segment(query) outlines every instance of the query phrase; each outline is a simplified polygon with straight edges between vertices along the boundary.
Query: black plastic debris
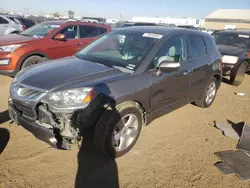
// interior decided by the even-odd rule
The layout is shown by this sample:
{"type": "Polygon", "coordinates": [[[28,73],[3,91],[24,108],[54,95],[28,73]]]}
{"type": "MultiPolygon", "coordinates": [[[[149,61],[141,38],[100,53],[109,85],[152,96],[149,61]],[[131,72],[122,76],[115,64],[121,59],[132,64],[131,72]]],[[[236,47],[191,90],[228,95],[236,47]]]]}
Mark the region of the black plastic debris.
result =
{"type": "Polygon", "coordinates": [[[230,151],[225,151],[217,152],[214,154],[222,160],[222,161],[215,164],[215,165],[224,175],[234,174],[238,175],[242,180],[246,181],[250,179],[250,128],[246,123],[242,122],[236,124],[232,122],[227,123],[229,124],[215,122],[214,126],[222,131],[224,135],[235,139],[238,139],[239,141],[236,148],[240,150],[230,151]]]}
{"type": "Polygon", "coordinates": [[[215,155],[219,157],[223,162],[216,163],[215,165],[223,174],[227,175],[231,174],[235,174],[240,177],[243,181],[246,181],[250,179],[250,154],[244,151],[240,150],[235,150],[237,151],[228,151],[216,152],[215,155]]]}

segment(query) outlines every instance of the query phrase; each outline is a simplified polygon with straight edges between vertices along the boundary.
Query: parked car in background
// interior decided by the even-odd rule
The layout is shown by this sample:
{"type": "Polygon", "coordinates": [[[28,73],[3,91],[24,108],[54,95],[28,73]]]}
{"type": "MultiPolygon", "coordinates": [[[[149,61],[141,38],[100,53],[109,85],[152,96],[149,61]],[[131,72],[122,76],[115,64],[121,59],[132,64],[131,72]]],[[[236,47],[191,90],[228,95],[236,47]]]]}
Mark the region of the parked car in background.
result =
{"type": "Polygon", "coordinates": [[[22,31],[23,31],[23,29],[21,25],[15,21],[7,17],[7,15],[1,15],[0,13],[0,36],[6,35],[9,34],[18,33],[22,31]]]}
{"type": "Polygon", "coordinates": [[[34,25],[36,24],[30,19],[25,18],[17,16],[8,15],[7,18],[11,19],[12,20],[21,25],[22,29],[23,30],[29,29],[28,28],[33,26],[34,25]]]}
{"type": "Polygon", "coordinates": [[[196,30],[198,31],[198,28],[194,27],[195,26],[185,25],[178,25],[177,27],[189,29],[196,30]]]}
{"type": "Polygon", "coordinates": [[[154,23],[142,22],[125,22],[127,23],[122,23],[120,26],[120,28],[126,27],[139,26],[155,26],[158,24],[154,23]]]}
{"type": "Polygon", "coordinates": [[[73,143],[81,137],[85,127],[94,128],[94,140],[97,147],[111,157],[118,157],[128,152],[134,145],[139,137],[142,126],[147,125],[156,118],[193,102],[198,106],[206,108],[212,105],[221,82],[221,55],[217,49],[215,42],[212,36],[198,31],[188,30],[173,27],[147,26],[142,27],[138,26],[119,29],[101,37],[77,53],[72,57],[60,59],[38,65],[31,66],[18,73],[12,83],[10,92],[9,107],[10,117],[18,124],[25,124],[30,123],[31,129],[37,133],[49,135],[45,140],[50,140],[54,132],[58,147],[64,149],[70,149],[70,143],[73,143]]]}
{"type": "Polygon", "coordinates": [[[245,73],[246,71],[250,71],[250,31],[242,30],[222,30],[214,33],[213,35],[216,41],[216,43],[220,52],[223,56],[222,55],[223,75],[226,76],[230,76],[230,81],[232,84],[237,86],[241,84],[244,78],[245,73]]]}
{"type": "Polygon", "coordinates": [[[22,69],[33,64],[37,64],[50,59],[54,59],[69,56],[71,56],[94,40],[101,35],[107,32],[110,32],[110,27],[102,24],[96,24],[77,21],[73,22],[61,21],[48,21],[36,25],[24,31],[19,34],[4,36],[0,37],[0,74],[3,74],[12,76],[22,69]]]}

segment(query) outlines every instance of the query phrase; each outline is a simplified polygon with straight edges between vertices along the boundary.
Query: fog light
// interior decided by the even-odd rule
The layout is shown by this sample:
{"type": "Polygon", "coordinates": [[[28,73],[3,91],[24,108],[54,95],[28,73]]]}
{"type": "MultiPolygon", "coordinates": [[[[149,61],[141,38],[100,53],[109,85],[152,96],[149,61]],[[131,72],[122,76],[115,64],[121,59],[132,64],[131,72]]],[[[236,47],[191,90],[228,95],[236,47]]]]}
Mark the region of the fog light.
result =
{"type": "Polygon", "coordinates": [[[0,59],[0,65],[8,65],[10,60],[11,59],[0,59]]]}

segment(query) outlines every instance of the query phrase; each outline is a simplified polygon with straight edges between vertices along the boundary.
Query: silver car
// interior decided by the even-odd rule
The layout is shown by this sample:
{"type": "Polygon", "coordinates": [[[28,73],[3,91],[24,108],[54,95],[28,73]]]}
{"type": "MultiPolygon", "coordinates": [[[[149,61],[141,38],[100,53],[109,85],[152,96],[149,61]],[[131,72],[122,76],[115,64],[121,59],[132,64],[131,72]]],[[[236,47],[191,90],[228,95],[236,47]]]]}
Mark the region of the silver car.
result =
{"type": "Polygon", "coordinates": [[[0,36],[8,34],[18,33],[22,31],[23,31],[23,30],[22,26],[18,23],[10,19],[5,15],[0,15],[0,36]]]}

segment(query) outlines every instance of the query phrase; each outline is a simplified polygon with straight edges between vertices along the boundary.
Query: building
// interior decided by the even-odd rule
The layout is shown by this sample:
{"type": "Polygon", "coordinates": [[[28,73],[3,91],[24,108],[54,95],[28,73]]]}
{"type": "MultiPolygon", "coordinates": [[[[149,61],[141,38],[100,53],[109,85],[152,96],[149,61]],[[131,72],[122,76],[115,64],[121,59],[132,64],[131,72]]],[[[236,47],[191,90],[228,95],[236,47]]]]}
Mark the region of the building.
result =
{"type": "Polygon", "coordinates": [[[187,25],[196,26],[200,26],[201,21],[193,18],[185,18],[187,17],[180,18],[164,17],[133,17],[132,20],[134,22],[144,22],[160,24],[173,24],[177,26],[180,25],[187,25]]]}
{"type": "Polygon", "coordinates": [[[250,30],[250,9],[219,9],[213,12],[205,18],[204,27],[208,29],[210,28],[215,29],[225,29],[232,28],[230,29],[239,28],[249,28],[250,30]]]}

